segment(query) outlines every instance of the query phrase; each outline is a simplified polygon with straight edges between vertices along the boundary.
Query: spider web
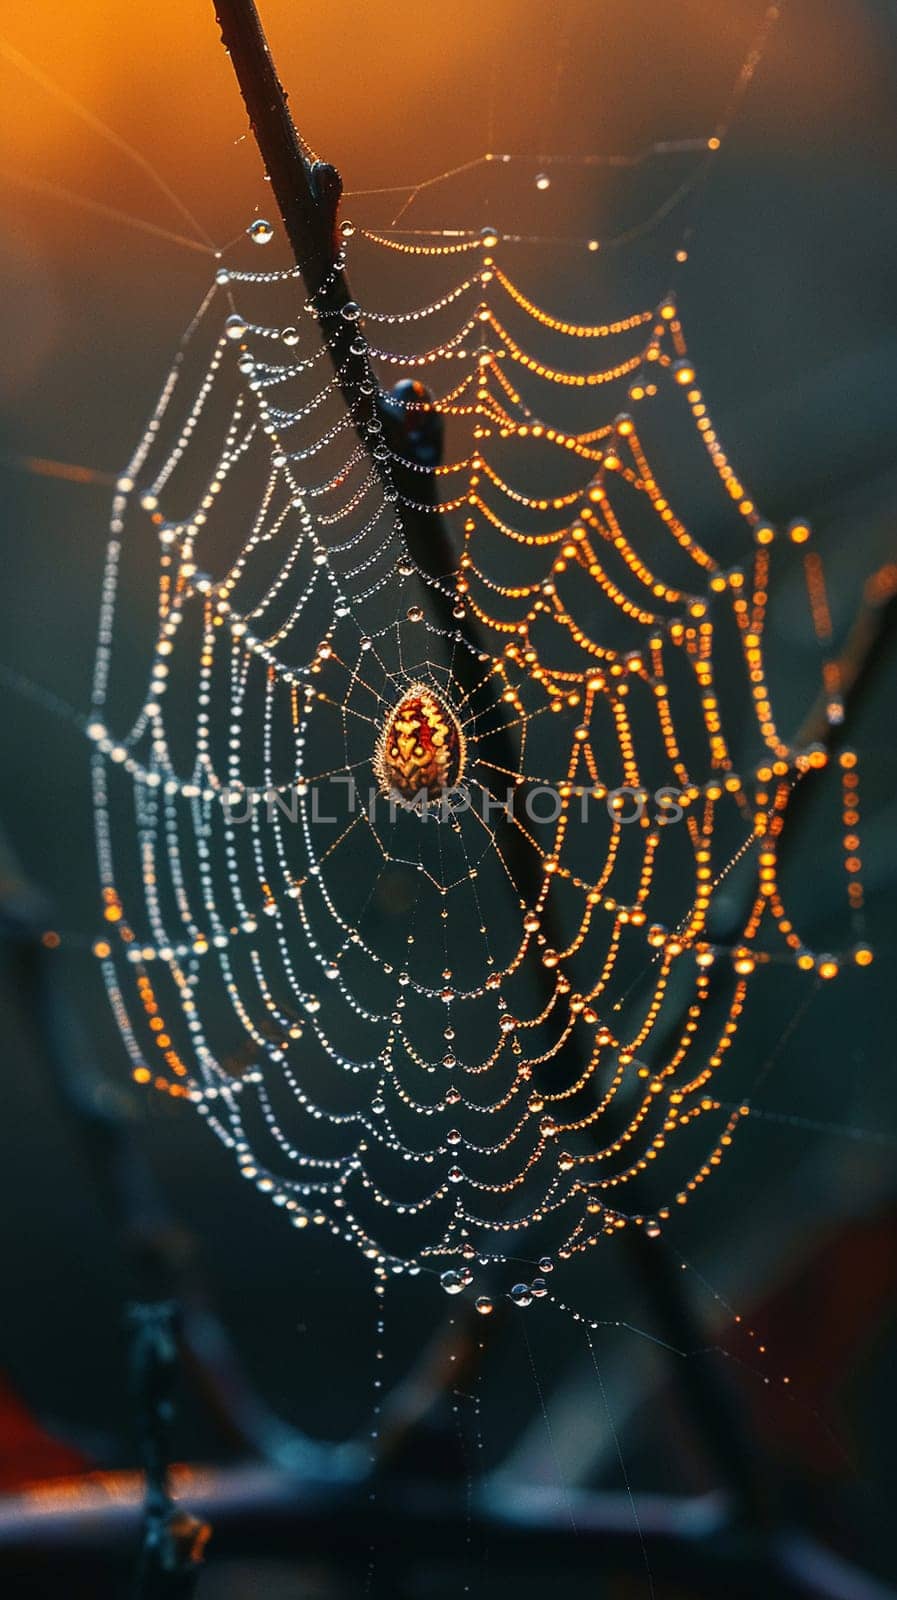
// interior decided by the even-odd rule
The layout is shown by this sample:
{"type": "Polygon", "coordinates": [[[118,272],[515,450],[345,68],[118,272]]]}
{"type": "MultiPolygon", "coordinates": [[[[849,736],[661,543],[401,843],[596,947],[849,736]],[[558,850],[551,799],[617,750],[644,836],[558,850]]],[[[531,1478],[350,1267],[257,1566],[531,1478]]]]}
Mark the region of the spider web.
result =
{"type": "MultiPolygon", "coordinates": [[[[790,916],[778,861],[789,807],[803,775],[830,762],[823,743],[792,738],[779,724],[766,644],[776,559],[804,562],[831,726],[844,715],[822,570],[805,521],[780,529],[765,517],[720,441],[686,343],[676,292],[584,323],[540,305],[516,275],[521,237],[492,228],[422,236],[342,224],[342,249],[360,282],[374,254],[389,252],[396,309],[347,305],[355,352],[400,379],[370,426],[347,407],[297,271],[222,267],[184,341],[113,504],[90,733],[105,933],[95,947],[135,1080],[192,1103],[250,1180],[301,1228],[316,1224],[363,1251],[378,1272],[427,1272],[489,1314],[497,1297],[557,1299],[546,1275],[627,1226],[652,1235],[712,1177],[751,1107],[749,1091],[729,1056],[758,971],[782,963],[829,980],[845,959],[868,963],[866,944],[835,955],[810,949],[790,916]],[[412,807],[384,791],[381,752],[398,713],[424,696],[443,710],[459,744],[457,782],[412,807]],[[407,534],[408,519],[448,530],[456,560],[446,575],[407,534]],[[689,496],[713,483],[719,507],[707,532],[688,520],[689,496]],[[414,297],[423,264],[432,298],[414,297]],[[148,623],[144,597],[151,583],[158,607],[148,623]]],[[[838,756],[849,902],[862,932],[856,755],[838,756]]],[[[250,236],[267,245],[275,230],[257,221],[250,236]]]]}

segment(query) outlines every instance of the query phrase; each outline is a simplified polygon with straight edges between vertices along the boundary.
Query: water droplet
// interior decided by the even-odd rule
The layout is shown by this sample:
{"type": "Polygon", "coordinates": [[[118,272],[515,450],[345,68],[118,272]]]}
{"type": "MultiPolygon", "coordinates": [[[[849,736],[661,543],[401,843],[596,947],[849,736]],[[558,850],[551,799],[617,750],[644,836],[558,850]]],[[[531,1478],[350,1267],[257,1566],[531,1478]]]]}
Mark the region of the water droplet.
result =
{"type": "Polygon", "coordinates": [[[538,1277],[533,1279],[531,1286],[531,1292],[534,1297],[539,1298],[545,1297],[548,1292],[547,1284],[543,1278],[538,1277]]]}
{"type": "Polygon", "coordinates": [[[551,179],[546,173],[542,172],[537,175],[535,181],[536,188],[541,191],[547,190],[550,186],[551,179]]]}
{"type": "Polygon", "coordinates": [[[358,320],[361,314],[361,308],[355,301],[348,301],[341,309],[341,316],[347,321],[353,322],[358,320]]]}
{"type": "Polygon", "coordinates": [[[343,239],[348,239],[354,236],[356,230],[354,223],[347,219],[341,222],[339,226],[339,233],[343,239]]]}
{"type": "Polygon", "coordinates": [[[221,267],[216,272],[215,278],[217,284],[222,285],[227,284],[230,280],[230,274],[227,268],[221,267]]]}
{"type": "Polygon", "coordinates": [[[443,1272],[440,1277],[440,1282],[443,1289],[447,1294],[454,1295],[463,1291],[464,1284],[459,1273],[454,1270],[450,1269],[443,1272]]]}
{"type": "Polygon", "coordinates": [[[510,1297],[514,1304],[522,1308],[528,1307],[532,1302],[532,1295],[529,1285],[522,1283],[515,1284],[510,1292],[510,1297]]]}
{"type": "Polygon", "coordinates": [[[407,618],[409,622],[417,623],[423,621],[424,613],[422,607],[416,605],[409,608],[407,614],[407,618]]]}
{"type": "Polygon", "coordinates": [[[463,1171],[458,1166],[453,1166],[448,1171],[447,1176],[449,1181],[456,1184],[462,1182],[464,1177],[463,1171]]]}
{"type": "Polygon", "coordinates": [[[247,331],[247,325],[243,318],[238,314],[234,313],[227,318],[225,324],[225,333],[228,338],[235,341],[242,339],[247,331]]]}
{"type": "Polygon", "coordinates": [[[247,232],[249,236],[255,244],[264,245],[270,242],[274,235],[274,227],[270,222],[259,217],[248,227],[247,232]]]}
{"type": "Polygon", "coordinates": [[[298,329],[293,326],[288,326],[283,329],[281,333],[282,342],[288,347],[292,347],[298,344],[300,339],[300,335],[298,329]]]}
{"type": "Polygon", "coordinates": [[[483,245],[487,249],[492,249],[497,245],[499,238],[497,231],[492,227],[487,226],[480,230],[480,239],[483,245]]]}
{"type": "Polygon", "coordinates": [[[494,1306],[492,1299],[486,1295],[481,1295],[476,1298],[475,1303],[475,1308],[480,1315],[487,1316],[493,1314],[494,1306]]]}

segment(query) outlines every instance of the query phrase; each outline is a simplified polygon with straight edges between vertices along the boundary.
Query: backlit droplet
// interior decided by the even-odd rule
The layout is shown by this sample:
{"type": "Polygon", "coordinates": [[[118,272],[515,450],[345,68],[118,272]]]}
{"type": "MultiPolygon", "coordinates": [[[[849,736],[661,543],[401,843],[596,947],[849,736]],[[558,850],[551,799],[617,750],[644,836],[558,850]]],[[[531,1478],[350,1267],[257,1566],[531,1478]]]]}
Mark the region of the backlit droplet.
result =
{"type": "Polygon", "coordinates": [[[535,181],[536,189],[544,191],[550,187],[550,178],[545,172],[537,174],[535,181]]]}
{"type": "Polygon", "coordinates": [[[300,336],[298,330],[292,326],[288,326],[283,329],[281,335],[282,342],[289,347],[293,347],[299,343],[300,336]]]}
{"type": "Polygon", "coordinates": [[[270,222],[261,218],[255,219],[246,231],[253,242],[259,245],[264,245],[270,242],[274,235],[274,227],[270,222]]]}
{"type": "Polygon", "coordinates": [[[486,1295],[481,1295],[476,1298],[475,1303],[475,1308],[478,1313],[483,1316],[491,1315],[494,1309],[494,1304],[490,1297],[486,1295]]]}
{"type": "Polygon", "coordinates": [[[440,1282],[443,1289],[447,1294],[454,1295],[463,1291],[464,1284],[460,1275],[457,1271],[450,1269],[443,1272],[440,1277],[440,1282]]]}
{"type": "Polygon", "coordinates": [[[340,236],[344,239],[348,239],[354,236],[356,230],[354,224],[349,220],[345,220],[340,223],[339,228],[340,236]]]}
{"type": "Polygon", "coordinates": [[[245,335],[247,331],[247,324],[239,314],[235,313],[229,316],[225,323],[225,333],[228,338],[235,341],[241,340],[245,335]]]}
{"type": "Polygon", "coordinates": [[[532,1297],[530,1286],[524,1283],[518,1283],[510,1290],[510,1297],[514,1304],[523,1308],[528,1307],[532,1302],[532,1297]]]}
{"type": "Polygon", "coordinates": [[[545,1297],[548,1292],[547,1285],[542,1277],[538,1277],[533,1279],[531,1286],[531,1292],[534,1297],[539,1298],[545,1297]]]}
{"type": "Polygon", "coordinates": [[[341,316],[347,321],[353,322],[358,320],[361,313],[360,307],[355,301],[348,301],[341,309],[341,316]]]}
{"type": "Polygon", "coordinates": [[[416,605],[409,608],[407,614],[407,619],[411,622],[417,623],[423,621],[424,613],[422,607],[416,605]]]}

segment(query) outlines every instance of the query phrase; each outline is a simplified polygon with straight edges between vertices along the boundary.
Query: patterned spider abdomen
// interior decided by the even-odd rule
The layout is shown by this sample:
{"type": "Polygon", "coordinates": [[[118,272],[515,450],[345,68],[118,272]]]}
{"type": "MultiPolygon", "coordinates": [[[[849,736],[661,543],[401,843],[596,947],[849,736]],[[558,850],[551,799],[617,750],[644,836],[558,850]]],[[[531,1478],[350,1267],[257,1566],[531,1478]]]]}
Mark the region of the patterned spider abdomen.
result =
{"type": "Polygon", "coordinates": [[[374,772],[382,792],[410,806],[416,799],[428,804],[438,800],[459,784],[465,767],[466,743],[458,717],[443,696],[427,684],[415,683],[389,714],[378,739],[374,760],[374,772]]]}

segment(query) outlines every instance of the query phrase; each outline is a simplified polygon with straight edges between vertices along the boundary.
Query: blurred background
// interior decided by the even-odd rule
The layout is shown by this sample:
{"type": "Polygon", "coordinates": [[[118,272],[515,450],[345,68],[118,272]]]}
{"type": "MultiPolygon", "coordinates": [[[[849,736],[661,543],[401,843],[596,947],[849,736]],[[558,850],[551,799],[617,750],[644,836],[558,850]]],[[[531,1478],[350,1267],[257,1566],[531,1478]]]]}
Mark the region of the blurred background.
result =
{"type": "MultiPolygon", "coordinates": [[[[149,162],[227,260],[244,258],[247,222],[273,209],[210,3],[170,0],[135,6],[5,3],[0,31],[4,227],[0,241],[0,470],[2,486],[0,861],[7,903],[59,932],[52,977],[83,1034],[79,1058],[101,1072],[164,1202],[167,1246],[233,1346],[257,1407],[259,1457],[279,1458],[266,1408],[316,1440],[347,1440],[369,1428],[376,1314],[365,1272],[327,1240],[293,1235],[185,1108],[132,1090],[91,951],[97,907],[85,740],[56,702],[87,708],[111,480],[129,457],[178,342],[217,264],[147,170],[149,162]]],[[[405,1463],[412,1475],[488,1470],[537,1489],[566,1517],[574,1495],[591,1488],[625,1493],[616,1439],[636,1498],[715,1490],[720,1468],[700,1449],[678,1386],[723,1388],[750,1431],[777,1511],[884,1580],[897,1581],[887,1493],[897,1473],[894,1383],[895,1259],[894,924],[897,653],[885,654],[850,730],[862,760],[864,882],[874,967],[824,987],[803,1010],[799,975],[778,971],[741,1027],[738,1047],[765,1069],[760,1106],[705,1203],[689,1207],[662,1246],[677,1269],[687,1260],[700,1349],[671,1363],[631,1262],[600,1253],[607,1327],[598,1342],[604,1393],[578,1329],[555,1317],[502,1328],[485,1357],[473,1396],[452,1387],[405,1463]]],[[[897,466],[894,449],[897,17],[887,0],[789,0],[731,132],[689,215],[694,231],[678,301],[719,432],[770,517],[808,516],[829,575],[836,639],[842,643],[870,573],[897,556],[897,466]]],[[[602,239],[645,218],[689,169],[652,160],[637,168],[563,168],[545,196],[534,188],[542,157],[624,154],[712,133],[765,8],[749,1],[453,0],[429,9],[405,0],[312,7],[266,0],[263,20],[302,135],[344,175],[344,217],[388,226],[403,198],[358,192],[428,178],[495,150],[521,157],[506,179],[482,168],[421,194],[403,220],[410,226],[507,226],[602,239]]],[[[132,1271],[71,1108],[59,1095],[15,952],[0,967],[4,1070],[0,1207],[5,1312],[0,1337],[0,1486],[13,1495],[74,1473],[126,1471],[138,1460],[121,1318],[132,1271]]],[[[375,1552],[375,1592],[416,1595],[537,1593],[540,1556],[462,1526],[455,1543],[375,1552]]],[[[673,228],[609,253],[534,253],[523,285],[539,303],[587,317],[595,301],[622,311],[663,290],[673,228]]],[[[260,1542],[255,1557],[218,1541],[202,1595],[361,1595],[369,1556],[347,1536],[343,1553],[309,1537],[313,1557],[260,1542]]],[[[794,876],[794,908],[816,949],[851,942],[834,806],[809,806],[794,876]]],[[[770,640],[792,726],[812,698],[817,660],[794,572],[770,640]]],[[[230,1467],[248,1455],[247,1434],[184,1382],[175,1448],[181,1460],[230,1467]]],[[[445,1304],[405,1284],[389,1317],[382,1377],[395,1384],[441,1325],[445,1304]]],[[[646,1595],[645,1573],[579,1577],[571,1564],[564,1594],[646,1595]]],[[[11,1539],[10,1594],[57,1593],[49,1577],[21,1560],[0,1514],[0,1557],[11,1539]]],[[[388,262],[374,261],[358,287],[361,300],[388,293],[388,262]]],[[[66,1593],[118,1593],[118,1566],[102,1578],[66,1593]]],[[[672,1578],[658,1596],[719,1592],[672,1578]]]]}

